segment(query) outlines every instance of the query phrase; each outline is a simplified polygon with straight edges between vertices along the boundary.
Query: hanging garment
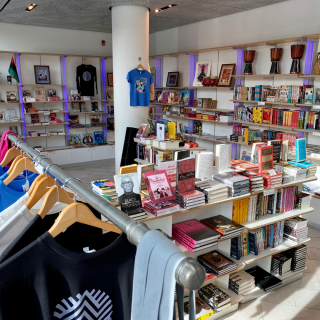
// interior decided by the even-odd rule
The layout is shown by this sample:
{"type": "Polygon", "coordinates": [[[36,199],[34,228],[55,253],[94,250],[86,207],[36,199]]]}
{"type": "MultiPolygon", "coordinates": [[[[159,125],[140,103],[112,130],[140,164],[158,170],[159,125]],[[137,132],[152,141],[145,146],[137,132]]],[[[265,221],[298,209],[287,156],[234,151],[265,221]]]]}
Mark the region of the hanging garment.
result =
{"type": "Polygon", "coordinates": [[[134,263],[136,247],[129,243],[125,234],[120,235],[110,232],[97,236],[70,238],[54,238],[47,232],[31,244],[0,265],[0,319],[24,319],[26,316],[32,320],[63,319],[105,319],[130,320],[134,263]]]}
{"type": "Polygon", "coordinates": [[[5,185],[0,179],[0,213],[5,209],[12,205],[14,203],[20,198],[24,196],[26,192],[24,191],[18,191],[11,189],[9,186],[5,185]]]}
{"type": "MultiPolygon", "coordinates": [[[[10,147],[9,143],[9,139],[8,141],[7,136],[8,134],[12,134],[17,137],[18,137],[13,131],[7,130],[2,134],[0,144],[0,161],[1,163],[10,147]]],[[[10,165],[10,164],[11,163],[7,164],[10,165]]]]}
{"type": "Polygon", "coordinates": [[[132,304],[132,313],[131,320],[165,320],[172,319],[174,303],[175,281],[175,271],[178,265],[186,257],[173,243],[156,230],[150,230],[141,238],[138,248],[135,262],[133,291],[132,304]]]}
{"type": "Polygon", "coordinates": [[[8,171],[10,167],[7,166],[3,168],[2,167],[0,164],[0,176],[1,176],[7,172],[8,171]]]}
{"type": "Polygon", "coordinates": [[[93,67],[95,66],[82,64],[82,65],[78,66],[77,69],[76,79],[77,83],[77,87],[78,93],[82,96],[93,96],[95,95],[94,84],[96,84],[96,91],[98,95],[96,67],[93,67]]]}
{"type": "MultiPolygon", "coordinates": [[[[0,222],[5,220],[5,223],[0,224],[0,263],[3,262],[21,250],[26,247],[51,228],[55,221],[58,217],[60,212],[59,208],[63,209],[68,205],[61,203],[57,203],[43,219],[37,214],[32,214],[32,208],[30,211],[24,206],[15,213],[11,212],[1,219],[1,214],[0,217],[0,222]],[[2,240],[6,237],[6,241],[2,240]]],[[[84,237],[102,234],[103,230],[87,225],[76,223],[68,228],[59,236],[76,237],[80,235],[84,237]]],[[[86,204],[96,217],[100,219],[101,214],[91,206],[86,204]]]]}
{"type": "MultiPolygon", "coordinates": [[[[16,191],[22,192],[23,191],[28,191],[30,186],[39,174],[33,172],[27,171],[25,171],[17,177],[11,182],[7,185],[10,188],[16,191]]],[[[0,181],[1,181],[5,180],[8,176],[8,173],[6,172],[0,177],[0,181]]]]}

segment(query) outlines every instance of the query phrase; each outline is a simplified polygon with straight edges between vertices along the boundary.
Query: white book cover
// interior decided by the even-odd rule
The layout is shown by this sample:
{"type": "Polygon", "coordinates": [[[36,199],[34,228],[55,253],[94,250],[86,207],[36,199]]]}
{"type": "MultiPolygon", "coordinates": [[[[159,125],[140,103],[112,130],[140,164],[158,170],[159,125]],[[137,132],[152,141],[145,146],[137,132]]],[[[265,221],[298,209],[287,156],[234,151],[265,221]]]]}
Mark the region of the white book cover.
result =
{"type": "Polygon", "coordinates": [[[195,175],[197,179],[203,180],[212,179],[213,171],[214,154],[211,152],[201,152],[196,155],[196,170],[195,175]]]}
{"type": "Polygon", "coordinates": [[[216,155],[215,164],[216,170],[220,173],[226,172],[230,171],[231,153],[231,144],[226,145],[222,144],[218,144],[217,146],[216,144],[216,155]]]}
{"type": "Polygon", "coordinates": [[[166,170],[167,174],[169,178],[169,181],[172,187],[176,187],[176,179],[177,165],[177,161],[168,161],[164,162],[160,162],[159,165],[159,169],[157,170],[166,170]]]}
{"type": "Polygon", "coordinates": [[[163,124],[157,123],[157,139],[160,140],[165,140],[165,125],[163,124]]]}

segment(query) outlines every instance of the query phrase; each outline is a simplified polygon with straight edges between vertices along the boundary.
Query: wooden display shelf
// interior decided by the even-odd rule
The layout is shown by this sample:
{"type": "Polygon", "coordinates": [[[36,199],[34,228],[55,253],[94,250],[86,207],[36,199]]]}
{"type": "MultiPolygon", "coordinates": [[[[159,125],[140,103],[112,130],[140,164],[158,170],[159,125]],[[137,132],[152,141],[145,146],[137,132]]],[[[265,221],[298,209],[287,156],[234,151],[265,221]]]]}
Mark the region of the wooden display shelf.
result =
{"type": "Polygon", "coordinates": [[[59,86],[64,87],[67,85],[59,84],[21,84],[19,85],[23,87],[24,85],[25,87],[28,86],[32,86],[36,87],[40,86],[38,87],[45,86],[59,86]]]}
{"type": "Polygon", "coordinates": [[[272,128],[276,128],[284,130],[292,131],[307,132],[315,132],[318,130],[304,129],[300,129],[296,127],[286,126],[285,126],[270,124],[256,123],[244,121],[238,120],[229,120],[229,123],[239,123],[252,126],[267,127],[272,128]]]}
{"type": "Polygon", "coordinates": [[[205,108],[191,107],[185,107],[185,109],[194,109],[199,110],[212,112],[216,112],[227,113],[234,112],[234,110],[218,109],[205,108]]]}
{"type": "MultiPolygon", "coordinates": [[[[71,130],[86,129],[105,127],[109,126],[107,124],[103,124],[103,125],[92,126],[82,127],[74,128],[70,127],[70,131],[71,130]]],[[[112,130],[107,130],[110,131],[112,130]]]]}
{"type": "Polygon", "coordinates": [[[191,137],[197,139],[203,140],[205,141],[209,141],[214,143],[223,144],[224,144],[228,141],[218,140],[204,138],[200,136],[192,135],[185,134],[186,137],[191,137]]]}
{"type": "Polygon", "coordinates": [[[302,192],[309,195],[314,198],[319,199],[320,199],[320,196],[313,194],[303,191],[302,192]]]}
{"type": "Polygon", "coordinates": [[[12,86],[16,86],[16,87],[20,85],[18,84],[0,84],[0,86],[10,86],[8,87],[12,86]]]}
{"type": "Polygon", "coordinates": [[[295,243],[287,240],[285,240],[279,245],[274,248],[267,248],[266,250],[259,252],[258,256],[251,254],[249,254],[246,256],[241,257],[239,261],[244,263],[247,265],[275,254],[279,253],[306,243],[310,241],[310,238],[307,238],[306,240],[298,244],[295,243]]]}
{"type": "Polygon", "coordinates": [[[278,105],[290,107],[291,106],[309,107],[313,107],[313,104],[308,104],[294,103],[276,102],[263,101],[245,100],[228,100],[235,103],[249,103],[256,104],[260,107],[263,107],[263,105],[278,105]],[[259,105],[258,105],[259,103],[263,102],[265,104],[259,105]]]}
{"type": "Polygon", "coordinates": [[[232,87],[219,87],[215,86],[213,87],[195,86],[186,86],[182,87],[156,87],[153,89],[158,90],[168,89],[168,90],[172,89],[181,90],[185,89],[186,90],[206,90],[221,89],[225,89],[232,90],[232,87]]]}
{"type": "Polygon", "coordinates": [[[109,112],[97,112],[91,111],[93,112],[69,112],[69,114],[106,114],[109,112]]]}
{"type": "Polygon", "coordinates": [[[186,107],[186,105],[173,104],[165,103],[150,103],[150,105],[161,105],[165,106],[180,107],[186,107]]]}
{"type": "Polygon", "coordinates": [[[0,125],[8,125],[18,123],[24,123],[24,121],[20,120],[18,121],[13,121],[9,122],[11,121],[6,122],[8,121],[4,121],[2,122],[1,120],[0,125]]]}
{"type": "Polygon", "coordinates": [[[29,127],[35,127],[33,128],[40,127],[49,126],[62,125],[66,125],[70,123],[66,122],[63,122],[61,123],[48,124],[42,125],[37,125],[29,124],[24,126],[29,127]]]}
{"type": "Polygon", "coordinates": [[[299,75],[299,78],[309,79],[320,78],[320,75],[299,75]]]}
{"type": "MultiPolygon", "coordinates": [[[[249,197],[250,195],[251,194],[246,194],[238,197],[229,197],[226,199],[209,204],[207,204],[193,208],[189,209],[182,209],[179,211],[164,215],[159,216],[155,216],[152,214],[147,212],[148,217],[146,219],[142,220],[143,222],[148,221],[164,218],[163,217],[171,216],[188,212],[204,208],[207,208],[212,206],[219,205],[224,203],[231,202],[238,200],[244,199],[249,197]]],[[[227,240],[232,238],[227,238],[229,239],[224,239],[227,240]]],[[[238,234],[237,237],[239,236],[238,234]]]]}
{"type": "Polygon", "coordinates": [[[229,143],[233,143],[246,146],[251,146],[247,143],[249,142],[239,142],[228,140],[226,141],[229,143]]]}
{"type": "Polygon", "coordinates": [[[70,101],[64,100],[60,100],[58,101],[42,101],[26,102],[20,102],[25,104],[29,103],[31,104],[38,103],[65,103],[70,101]]]}
{"type": "MultiPolygon", "coordinates": [[[[91,145],[79,146],[75,147],[68,145],[70,146],[66,146],[54,147],[44,148],[42,152],[52,152],[62,150],[76,149],[91,148],[103,146],[109,145],[114,146],[114,144],[111,144],[107,143],[109,144],[95,145],[91,145]]],[[[65,135],[69,135],[71,134],[67,134],[65,135]]]]}
{"type": "Polygon", "coordinates": [[[40,136],[34,137],[28,136],[25,138],[29,139],[44,138],[58,137],[62,137],[70,135],[71,134],[58,134],[60,135],[56,135],[40,136]]]}
{"type": "Polygon", "coordinates": [[[140,164],[147,165],[153,164],[145,160],[139,159],[134,159],[134,161],[140,164]]]}
{"type": "Polygon", "coordinates": [[[258,228],[285,220],[302,215],[307,214],[314,211],[314,208],[310,207],[310,208],[299,210],[301,209],[295,209],[287,212],[281,213],[272,214],[268,214],[264,216],[259,216],[259,218],[260,219],[252,221],[243,223],[240,223],[249,230],[255,229],[258,228]]]}
{"type": "Polygon", "coordinates": [[[75,103],[79,103],[90,102],[111,102],[111,100],[70,100],[68,101],[65,102],[75,103]]]}
{"type": "MultiPolygon", "coordinates": [[[[320,161],[320,158],[308,156],[306,156],[306,158],[312,160],[316,161],[320,161]]],[[[296,156],[296,154],[292,153],[288,153],[292,156],[296,156]]]]}
{"type": "Polygon", "coordinates": [[[252,75],[232,75],[233,78],[259,78],[261,77],[266,78],[283,77],[294,77],[298,78],[298,74],[256,74],[252,75]]]}
{"type": "Polygon", "coordinates": [[[224,122],[213,120],[200,119],[196,118],[188,117],[184,117],[176,115],[167,115],[163,114],[155,113],[155,115],[160,115],[166,117],[171,117],[184,119],[191,120],[195,120],[203,122],[207,122],[216,123],[227,125],[230,123],[228,122],[224,122]]]}
{"type": "Polygon", "coordinates": [[[52,111],[41,112],[37,112],[23,113],[26,115],[36,114],[40,114],[49,113],[47,112],[52,113],[69,113],[66,111],[64,111],[60,110],[62,111],[58,111],[50,112],[52,111]]]}

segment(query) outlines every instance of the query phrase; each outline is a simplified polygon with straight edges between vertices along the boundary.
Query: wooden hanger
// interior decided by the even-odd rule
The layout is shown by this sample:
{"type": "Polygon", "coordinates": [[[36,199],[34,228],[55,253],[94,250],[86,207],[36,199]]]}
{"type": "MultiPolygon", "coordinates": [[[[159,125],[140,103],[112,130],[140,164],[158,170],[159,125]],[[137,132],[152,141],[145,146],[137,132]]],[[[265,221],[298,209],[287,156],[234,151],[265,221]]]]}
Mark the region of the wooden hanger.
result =
{"type": "Polygon", "coordinates": [[[112,224],[102,221],[95,216],[89,208],[85,205],[81,203],[74,203],[62,210],[62,211],[52,227],[50,228],[49,232],[53,238],[58,235],[64,230],[76,222],[96,227],[104,230],[113,232],[121,234],[123,232],[119,228],[112,224]]]}
{"type": "Polygon", "coordinates": [[[67,204],[71,204],[74,202],[73,199],[74,194],[69,193],[62,189],[60,185],[56,185],[56,186],[51,187],[45,196],[41,207],[38,213],[41,217],[43,219],[54,205],[58,202],[59,202],[67,204]]]}
{"type": "MultiPolygon", "coordinates": [[[[137,69],[141,69],[145,70],[145,69],[140,62],[137,67],[137,69]]],[[[141,62],[141,57],[139,57],[139,61],[141,62]]]]}
{"type": "Polygon", "coordinates": [[[19,160],[24,158],[23,157],[22,155],[18,155],[13,161],[8,171],[7,172],[8,175],[12,172],[14,167],[19,160]]]}
{"type": "Polygon", "coordinates": [[[39,176],[37,176],[31,185],[28,191],[29,196],[31,196],[33,192],[33,191],[38,183],[43,179],[47,177],[46,176],[43,172],[43,174],[39,174],[39,176]]]}
{"type": "Polygon", "coordinates": [[[83,64],[87,65],[91,65],[90,64],[86,59],[83,59],[83,64]]]}
{"type": "Polygon", "coordinates": [[[32,171],[30,172],[38,173],[38,172],[35,168],[35,167],[30,158],[24,158],[19,160],[18,160],[14,167],[12,172],[9,175],[3,182],[6,186],[7,185],[11,182],[25,170],[32,171]]]}
{"type": "Polygon", "coordinates": [[[16,148],[10,148],[7,152],[5,156],[0,165],[1,165],[2,169],[4,167],[13,160],[20,155],[21,155],[21,150],[16,148]]]}

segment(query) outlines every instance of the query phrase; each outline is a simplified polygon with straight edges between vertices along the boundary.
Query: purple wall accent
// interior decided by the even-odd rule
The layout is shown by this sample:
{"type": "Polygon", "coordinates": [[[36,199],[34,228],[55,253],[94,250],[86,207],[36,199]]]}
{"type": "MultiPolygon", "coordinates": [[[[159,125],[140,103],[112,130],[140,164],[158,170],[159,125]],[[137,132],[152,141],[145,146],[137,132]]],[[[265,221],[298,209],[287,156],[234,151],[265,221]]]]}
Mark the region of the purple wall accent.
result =
{"type": "MultiPolygon", "coordinates": [[[[22,135],[26,137],[25,117],[24,110],[23,95],[22,91],[21,78],[20,58],[20,53],[17,53],[16,56],[17,70],[20,82],[19,87],[18,85],[19,91],[20,106],[21,112],[21,120],[24,122],[20,125],[22,125],[22,135]]],[[[26,143],[26,138],[24,140],[26,143]]]]}
{"type": "MultiPolygon", "coordinates": [[[[196,60],[196,55],[190,55],[190,59],[189,78],[189,86],[193,86],[194,76],[195,78],[196,60]]],[[[193,106],[194,94],[194,89],[190,89],[192,90],[189,90],[189,106],[193,106]]],[[[193,130],[194,124],[194,120],[188,120],[188,133],[191,134],[192,134],[194,129],[193,130]]],[[[193,113],[193,111],[189,109],[188,112],[193,113]]],[[[194,140],[193,139],[189,137],[190,140],[194,140]]]]}
{"type": "MultiPolygon", "coordinates": [[[[107,58],[102,58],[101,61],[102,82],[102,100],[106,100],[106,88],[107,90],[106,83],[106,73],[105,62],[107,58]]],[[[106,112],[107,112],[107,102],[105,101],[102,102],[103,107],[103,111],[106,112]]],[[[104,127],[104,137],[106,138],[108,135],[108,131],[107,127],[104,127]]],[[[107,122],[108,114],[106,113],[103,115],[104,121],[106,124],[107,122]]]]}
{"type": "MultiPolygon", "coordinates": [[[[314,48],[314,41],[307,41],[306,57],[305,62],[304,71],[304,75],[311,75],[312,69],[313,52],[314,48]]],[[[303,85],[308,85],[310,84],[310,80],[308,79],[304,79],[303,81],[303,85]]]]}
{"type": "MultiPolygon", "coordinates": [[[[65,101],[68,101],[67,81],[66,74],[66,61],[65,61],[67,56],[63,56],[61,59],[62,67],[62,77],[64,88],[63,86],[64,99],[65,101]]],[[[69,117],[68,106],[69,106],[68,102],[67,102],[65,103],[64,104],[64,110],[66,111],[65,116],[65,122],[69,122],[69,117]]],[[[66,125],[66,134],[70,134],[68,133],[70,132],[69,125],[66,125]]],[[[67,136],[67,140],[71,139],[69,138],[71,137],[67,136]]]]}
{"type": "Polygon", "coordinates": [[[232,143],[231,146],[231,158],[232,160],[236,160],[237,156],[237,147],[238,145],[234,143],[232,143]]]}
{"type": "MultiPolygon", "coordinates": [[[[236,75],[242,75],[243,73],[243,49],[237,49],[237,58],[236,71],[236,75]]],[[[235,84],[237,85],[241,85],[241,79],[236,79],[235,84]]]]}
{"type": "MultiPolygon", "coordinates": [[[[162,75],[161,77],[162,69],[162,59],[156,59],[156,72],[155,87],[160,87],[162,86],[161,81],[162,75]]],[[[156,113],[161,113],[161,107],[160,105],[156,105],[156,113]]],[[[156,121],[161,121],[161,116],[157,115],[156,117],[156,121]]]]}

